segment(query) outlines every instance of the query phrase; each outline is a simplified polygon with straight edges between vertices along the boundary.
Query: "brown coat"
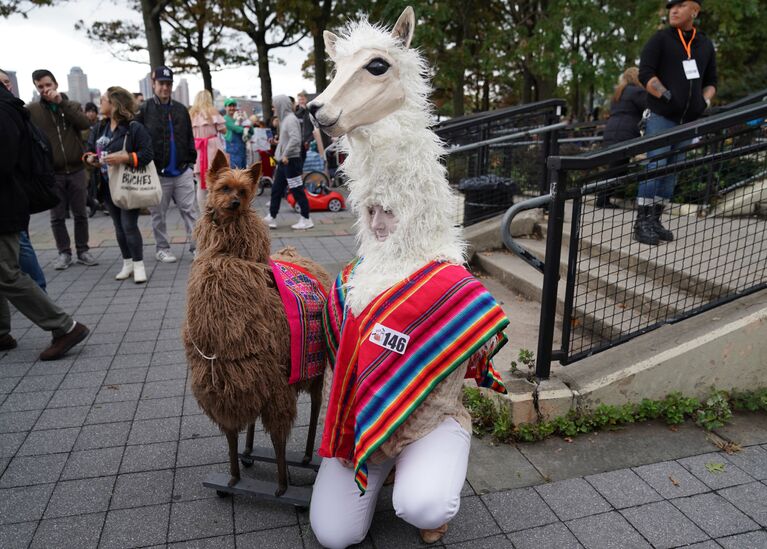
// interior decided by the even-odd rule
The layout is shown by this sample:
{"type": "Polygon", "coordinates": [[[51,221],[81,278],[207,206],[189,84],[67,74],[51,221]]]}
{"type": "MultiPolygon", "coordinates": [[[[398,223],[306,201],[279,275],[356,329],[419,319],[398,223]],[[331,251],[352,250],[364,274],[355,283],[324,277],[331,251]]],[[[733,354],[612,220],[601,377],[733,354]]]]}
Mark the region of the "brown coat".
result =
{"type": "Polygon", "coordinates": [[[84,151],[81,132],[90,128],[90,122],[82,111],[79,103],[63,99],[54,113],[47,102],[38,102],[27,105],[31,115],[31,120],[47,137],[51,143],[53,150],[54,171],[58,174],[67,174],[76,172],[83,169],[82,155],[84,151]]]}

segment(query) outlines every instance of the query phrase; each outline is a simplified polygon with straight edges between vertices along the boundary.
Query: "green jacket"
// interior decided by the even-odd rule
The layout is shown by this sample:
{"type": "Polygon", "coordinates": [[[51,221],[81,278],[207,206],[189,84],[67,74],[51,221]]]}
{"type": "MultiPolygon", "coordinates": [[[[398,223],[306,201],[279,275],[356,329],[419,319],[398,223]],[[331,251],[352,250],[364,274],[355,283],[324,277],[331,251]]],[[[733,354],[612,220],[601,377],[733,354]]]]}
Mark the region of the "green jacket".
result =
{"type": "Polygon", "coordinates": [[[56,174],[67,174],[76,172],[84,168],[82,157],[84,150],[81,136],[81,132],[90,127],[90,123],[77,102],[64,99],[54,110],[48,102],[36,102],[28,105],[32,121],[50,140],[53,150],[53,156],[54,170],[56,174]]]}

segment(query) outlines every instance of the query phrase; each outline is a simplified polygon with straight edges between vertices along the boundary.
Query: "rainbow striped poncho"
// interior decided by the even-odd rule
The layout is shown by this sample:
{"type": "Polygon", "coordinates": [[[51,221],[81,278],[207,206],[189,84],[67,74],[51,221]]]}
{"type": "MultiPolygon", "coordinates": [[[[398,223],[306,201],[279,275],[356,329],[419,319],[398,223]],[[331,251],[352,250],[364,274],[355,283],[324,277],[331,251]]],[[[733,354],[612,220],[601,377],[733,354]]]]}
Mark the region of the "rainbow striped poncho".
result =
{"type": "Polygon", "coordinates": [[[375,298],[357,318],[344,307],[345,287],[358,260],[343,268],[330,294],[324,320],[329,356],[334,369],[329,405],[319,454],[324,457],[338,457],[352,460],[355,468],[355,481],[363,494],[367,486],[367,460],[410,415],[442,380],[470,358],[467,376],[475,378],[478,384],[505,394],[506,390],[492,366],[491,359],[507,340],[501,331],[510,323],[501,308],[477,279],[461,266],[442,262],[432,262],[375,298]]]}

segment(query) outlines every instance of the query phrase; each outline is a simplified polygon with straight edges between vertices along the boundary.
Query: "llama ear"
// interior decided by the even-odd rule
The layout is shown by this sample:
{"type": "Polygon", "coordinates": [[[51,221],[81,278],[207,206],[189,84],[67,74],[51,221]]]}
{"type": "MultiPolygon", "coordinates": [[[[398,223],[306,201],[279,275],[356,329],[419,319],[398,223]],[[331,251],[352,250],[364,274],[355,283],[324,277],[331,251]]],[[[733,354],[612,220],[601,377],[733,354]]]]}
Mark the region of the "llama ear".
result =
{"type": "Polygon", "coordinates": [[[208,177],[212,179],[216,177],[216,176],[220,171],[229,167],[229,163],[226,155],[223,151],[219,149],[216,153],[215,157],[209,167],[208,172],[208,177]]]}
{"type": "Polygon", "coordinates": [[[399,40],[403,44],[405,48],[409,48],[414,33],[415,23],[415,15],[412,6],[408,6],[402,13],[396,23],[392,31],[392,35],[399,40]]]}
{"type": "Polygon", "coordinates": [[[261,177],[262,169],[261,162],[256,162],[249,167],[249,173],[251,178],[252,186],[256,187],[261,177]]]}
{"type": "Polygon", "coordinates": [[[336,54],[336,50],[335,46],[338,39],[338,36],[331,32],[326,30],[323,33],[324,42],[326,51],[328,55],[331,59],[335,59],[336,54]]]}

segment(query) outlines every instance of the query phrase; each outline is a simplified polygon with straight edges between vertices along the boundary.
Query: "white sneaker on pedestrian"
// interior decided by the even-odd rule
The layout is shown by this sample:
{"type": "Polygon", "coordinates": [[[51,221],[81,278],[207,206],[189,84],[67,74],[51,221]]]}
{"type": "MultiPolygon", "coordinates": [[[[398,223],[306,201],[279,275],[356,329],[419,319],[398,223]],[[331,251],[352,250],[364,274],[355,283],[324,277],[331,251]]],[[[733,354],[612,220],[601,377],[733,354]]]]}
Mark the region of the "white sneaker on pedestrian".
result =
{"type": "Polygon", "coordinates": [[[308,218],[301,217],[299,221],[295,224],[291,226],[292,229],[297,230],[304,230],[313,228],[314,224],[312,220],[308,218]]]}
{"type": "Polygon", "coordinates": [[[63,253],[59,253],[57,260],[54,262],[53,266],[55,270],[64,270],[70,267],[73,262],[71,254],[63,253]]]}
{"type": "Polygon", "coordinates": [[[269,228],[277,228],[277,226],[276,219],[274,218],[269,214],[267,214],[263,219],[267,224],[269,228]]]}
{"type": "Polygon", "coordinates": [[[162,249],[157,251],[155,256],[158,261],[165,263],[174,263],[178,260],[173,253],[168,249],[162,249]]]}
{"type": "Polygon", "coordinates": [[[133,274],[134,282],[137,284],[146,283],[147,279],[144,263],[143,261],[137,261],[133,263],[133,274]]]}
{"type": "Polygon", "coordinates": [[[134,270],[134,263],[132,259],[123,259],[123,264],[122,268],[115,277],[115,280],[125,280],[129,278],[133,274],[134,270]]]}

